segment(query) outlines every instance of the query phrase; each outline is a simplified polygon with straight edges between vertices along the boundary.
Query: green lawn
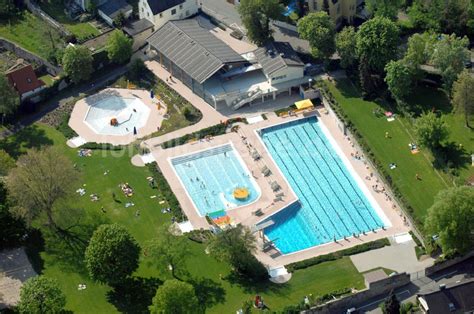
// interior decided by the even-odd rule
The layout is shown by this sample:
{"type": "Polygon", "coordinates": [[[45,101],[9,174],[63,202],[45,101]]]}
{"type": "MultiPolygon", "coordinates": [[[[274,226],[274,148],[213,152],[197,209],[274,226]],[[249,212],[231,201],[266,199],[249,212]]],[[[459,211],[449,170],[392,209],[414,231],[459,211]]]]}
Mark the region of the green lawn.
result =
{"type": "MultiPolygon", "coordinates": [[[[63,151],[75,163],[80,171],[78,187],[85,186],[86,196],[75,195],[64,204],[63,208],[84,208],[89,216],[84,224],[88,227],[102,223],[116,222],[125,226],[142,246],[150,239],[157,236],[157,227],[170,220],[169,214],[162,214],[160,209],[168,204],[159,205],[159,201],[163,199],[160,191],[149,187],[146,178],[150,174],[147,168],[138,168],[131,165],[130,158],[136,153],[132,147],[121,152],[95,151],[91,157],[78,157],[75,149],[71,149],[66,146],[64,136],[56,130],[41,124],[36,124],[0,143],[0,149],[5,149],[15,156],[29,148],[41,145],[54,145],[63,151]],[[118,187],[120,182],[128,182],[134,189],[134,195],[130,200],[124,197],[118,187]],[[100,197],[100,202],[91,202],[88,195],[96,192],[100,197]],[[125,208],[124,204],[129,200],[135,203],[135,207],[125,208]],[[116,194],[121,203],[115,202],[112,198],[112,193],[116,194]],[[140,209],[140,216],[136,217],[134,212],[140,209]],[[101,205],[106,209],[106,213],[100,212],[101,205]],[[149,197],[153,195],[158,195],[153,200],[149,197]],[[109,174],[103,175],[107,169],[109,174]]],[[[281,310],[284,306],[296,304],[302,301],[305,295],[319,295],[345,288],[364,289],[363,276],[359,274],[349,258],[323,263],[294,273],[292,279],[285,285],[267,284],[249,287],[231,280],[228,276],[231,271],[229,265],[219,262],[204,253],[205,245],[189,241],[189,247],[192,253],[187,260],[188,269],[193,279],[197,280],[196,286],[202,293],[208,295],[206,302],[209,313],[230,313],[239,309],[243,301],[253,298],[257,292],[262,295],[265,301],[272,310],[281,310]]],[[[114,313],[120,311],[142,312],[144,302],[113,291],[107,286],[97,284],[89,280],[82,263],[83,253],[72,252],[63,246],[47,243],[46,248],[39,249],[39,255],[31,254],[37,268],[47,276],[57,279],[67,297],[67,309],[79,313],[114,313]],[[76,286],[81,283],[88,285],[86,290],[78,291],[76,286]]],[[[143,255],[134,278],[139,278],[130,287],[130,291],[141,291],[140,296],[147,301],[162,279],[157,272],[143,255]]]]}
{"type": "Polygon", "coordinates": [[[0,36],[16,43],[20,46],[47,59],[47,57],[49,52],[63,46],[64,44],[57,31],[51,27],[45,22],[28,11],[22,11],[17,17],[9,19],[2,19],[0,22],[0,36]]]}
{"type": "Polygon", "coordinates": [[[416,142],[413,135],[411,123],[398,117],[392,122],[388,122],[385,117],[376,117],[372,111],[382,106],[374,102],[363,100],[359,92],[349,80],[339,80],[336,85],[328,83],[329,88],[350,120],[357,128],[387,172],[391,177],[394,183],[409,203],[414,209],[415,218],[423,221],[427,210],[432,204],[435,196],[440,190],[445,189],[451,185],[439,172],[435,171],[432,165],[432,156],[426,149],[422,149],[420,154],[412,155],[407,144],[416,142]],[[393,170],[389,169],[389,163],[396,163],[397,168],[393,170]],[[385,132],[389,132],[390,138],[385,138],[385,132]],[[419,174],[422,180],[416,180],[416,174],[419,174]]]}
{"type": "Polygon", "coordinates": [[[54,82],[54,80],[52,76],[48,74],[44,75],[38,78],[41,80],[47,85],[45,86],[51,86],[54,82]]]}
{"type": "Polygon", "coordinates": [[[64,10],[64,6],[62,1],[52,0],[44,1],[40,3],[42,9],[57,21],[65,26],[69,31],[75,35],[78,40],[82,40],[90,37],[99,35],[100,31],[88,22],[81,22],[72,20],[65,14],[64,10]]]}

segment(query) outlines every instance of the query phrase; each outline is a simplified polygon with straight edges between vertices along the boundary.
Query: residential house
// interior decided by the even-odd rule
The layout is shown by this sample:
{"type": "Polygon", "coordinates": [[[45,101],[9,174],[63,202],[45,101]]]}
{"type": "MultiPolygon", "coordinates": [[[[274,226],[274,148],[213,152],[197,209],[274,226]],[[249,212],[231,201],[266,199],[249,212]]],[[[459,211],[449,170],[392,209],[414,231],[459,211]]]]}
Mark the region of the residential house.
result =
{"type": "Polygon", "coordinates": [[[474,279],[468,279],[456,283],[447,285],[443,284],[435,289],[418,293],[417,297],[422,313],[436,314],[453,313],[474,313],[474,279]]]}
{"type": "Polygon", "coordinates": [[[131,16],[133,9],[131,5],[124,0],[109,0],[104,3],[98,7],[97,12],[98,14],[108,25],[113,26],[116,18],[121,14],[123,14],[124,18],[127,19],[131,16]]]}
{"type": "Polygon", "coordinates": [[[161,27],[168,21],[184,19],[197,13],[199,9],[198,0],[139,0],[138,6],[140,19],[145,18],[152,22],[155,26],[155,30],[161,27]]]}
{"type": "Polygon", "coordinates": [[[19,95],[21,101],[28,99],[34,102],[38,101],[40,99],[36,97],[45,87],[45,83],[41,80],[38,79],[31,65],[18,64],[7,71],[6,75],[11,86],[16,90],[19,95]]]}
{"type": "Polygon", "coordinates": [[[308,8],[310,12],[317,11],[327,10],[329,14],[335,23],[337,27],[341,26],[343,22],[348,24],[352,24],[357,14],[359,7],[363,6],[364,0],[308,0],[308,8]]]}

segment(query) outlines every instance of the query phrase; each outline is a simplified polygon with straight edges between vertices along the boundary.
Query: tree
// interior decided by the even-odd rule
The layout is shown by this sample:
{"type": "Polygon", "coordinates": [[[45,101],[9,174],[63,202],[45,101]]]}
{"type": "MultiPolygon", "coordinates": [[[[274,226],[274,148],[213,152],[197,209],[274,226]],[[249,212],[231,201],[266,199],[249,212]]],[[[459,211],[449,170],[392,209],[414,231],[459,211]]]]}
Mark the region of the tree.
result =
{"type": "Polygon", "coordinates": [[[366,8],[369,13],[373,16],[379,16],[388,18],[392,20],[396,20],[397,18],[398,12],[405,0],[366,0],[366,8]]]}
{"type": "Polygon", "coordinates": [[[20,99],[18,94],[15,90],[10,84],[7,79],[4,75],[0,74],[0,115],[2,115],[2,125],[4,117],[15,112],[18,107],[20,103],[20,99]]]}
{"type": "Polygon", "coordinates": [[[415,33],[408,38],[408,43],[407,50],[403,59],[405,64],[409,66],[414,76],[415,80],[418,80],[422,78],[424,73],[421,71],[420,66],[424,64],[427,64],[430,59],[433,52],[433,47],[434,43],[437,39],[435,34],[426,32],[422,34],[415,33]]]}
{"type": "Polygon", "coordinates": [[[148,73],[149,71],[142,59],[138,58],[137,58],[133,60],[132,60],[129,66],[129,75],[131,80],[139,81],[141,77],[143,77],[145,73],[148,73]]]}
{"type": "Polygon", "coordinates": [[[363,23],[356,35],[356,49],[359,60],[359,70],[362,84],[365,92],[368,93],[374,92],[374,88],[377,84],[376,81],[380,79],[384,72],[385,65],[390,61],[396,58],[397,52],[399,30],[395,23],[388,19],[383,17],[376,17],[364,23],[363,23]]]}
{"type": "Polygon", "coordinates": [[[85,253],[85,260],[86,266],[92,279],[102,283],[106,283],[110,285],[117,285],[134,272],[138,266],[140,247],[136,241],[123,226],[115,224],[103,225],[99,226],[92,236],[85,253]]]}
{"type": "Polygon", "coordinates": [[[54,231],[61,232],[63,231],[57,223],[54,214],[54,209],[57,202],[65,198],[71,194],[77,181],[78,174],[71,162],[62,152],[53,147],[46,147],[41,149],[30,149],[23,155],[18,158],[17,167],[11,170],[7,179],[7,186],[10,198],[16,206],[13,208],[16,214],[24,218],[29,223],[36,219],[41,219],[43,214],[46,216],[47,226],[54,231]]]}
{"type": "Polygon", "coordinates": [[[0,0],[0,17],[3,18],[7,18],[14,14],[16,10],[15,4],[13,0],[0,0]]]}
{"type": "Polygon", "coordinates": [[[280,18],[283,8],[278,0],[241,0],[238,9],[243,24],[247,31],[247,35],[250,40],[251,41],[259,46],[263,45],[270,40],[272,33],[270,26],[270,20],[280,18]]]}
{"type": "Polygon", "coordinates": [[[452,104],[456,111],[464,113],[465,119],[465,126],[469,128],[469,117],[474,114],[474,78],[466,68],[459,75],[456,82],[454,82],[452,93],[452,104]]]}
{"type": "Polygon", "coordinates": [[[329,15],[323,11],[311,13],[300,19],[298,23],[298,32],[301,38],[308,40],[311,47],[311,53],[316,58],[327,60],[332,56],[335,51],[335,36],[336,32],[334,23],[329,15]]]}
{"type": "Polygon", "coordinates": [[[415,120],[415,129],[416,135],[420,144],[425,146],[431,149],[435,149],[440,147],[442,142],[444,142],[448,137],[449,133],[448,128],[444,121],[443,117],[437,117],[435,113],[431,112],[423,114],[415,120]]]}
{"type": "Polygon", "coordinates": [[[7,192],[5,187],[3,181],[0,180],[0,250],[10,247],[16,247],[20,245],[22,237],[26,234],[27,230],[25,225],[23,221],[19,218],[15,217],[10,213],[9,208],[7,201],[7,192]]]}
{"type": "Polygon", "coordinates": [[[395,295],[393,290],[391,290],[389,295],[383,304],[383,313],[386,314],[399,314],[400,312],[400,303],[395,295]]]}
{"type": "Polygon", "coordinates": [[[20,293],[20,300],[18,306],[19,313],[23,313],[27,314],[32,313],[62,313],[66,304],[66,299],[56,280],[48,278],[44,276],[38,276],[28,279],[21,288],[20,293]]]}
{"type": "Polygon", "coordinates": [[[89,79],[93,71],[92,64],[93,59],[90,50],[85,46],[68,46],[65,50],[63,55],[62,62],[63,67],[65,72],[70,78],[76,84],[82,81],[89,79]]]}
{"type": "Polygon", "coordinates": [[[357,60],[356,47],[356,32],[354,27],[350,26],[348,27],[344,27],[336,36],[336,43],[335,41],[337,51],[341,59],[341,67],[346,68],[344,69],[351,68],[355,64],[357,60]]]}
{"type": "Polygon", "coordinates": [[[152,263],[163,273],[167,273],[170,267],[172,276],[176,279],[181,280],[179,277],[181,277],[187,274],[186,265],[186,260],[191,254],[191,253],[186,243],[187,238],[182,236],[173,236],[168,230],[169,225],[166,224],[160,227],[158,232],[160,236],[150,241],[146,248],[147,256],[151,257],[152,263]]]}
{"type": "Polygon", "coordinates": [[[114,17],[113,23],[116,27],[120,28],[125,24],[126,20],[126,18],[123,12],[121,10],[115,18],[114,17]]]}
{"type": "Polygon", "coordinates": [[[255,257],[252,253],[256,250],[255,242],[256,240],[249,228],[239,225],[235,227],[225,230],[212,239],[209,245],[209,251],[218,260],[231,264],[238,273],[256,281],[268,279],[268,274],[265,268],[255,257]]]}
{"type": "Polygon", "coordinates": [[[165,281],[163,285],[158,288],[155,296],[149,309],[152,314],[179,314],[196,313],[199,308],[199,304],[195,292],[194,287],[188,283],[173,279],[165,281]]]}
{"type": "Polygon", "coordinates": [[[467,37],[462,38],[456,37],[454,34],[450,35],[441,34],[438,38],[433,47],[433,52],[431,56],[431,61],[434,67],[440,70],[443,81],[444,88],[447,93],[451,93],[451,89],[454,82],[465,66],[465,62],[470,59],[470,54],[467,48],[469,42],[467,37]]]}
{"type": "Polygon", "coordinates": [[[402,59],[397,61],[391,61],[387,64],[385,68],[386,72],[385,82],[387,83],[389,89],[393,96],[397,100],[404,100],[411,93],[413,85],[413,74],[411,70],[405,63],[402,59]]]}
{"type": "Polygon", "coordinates": [[[132,52],[132,48],[133,40],[129,38],[122,32],[118,30],[115,30],[108,39],[106,49],[107,50],[109,59],[113,62],[120,64],[125,62],[131,58],[132,52]]]}
{"type": "Polygon", "coordinates": [[[0,178],[7,175],[10,170],[15,167],[15,160],[5,151],[1,149],[0,150],[0,178]]]}
{"type": "Polygon", "coordinates": [[[474,237],[472,232],[474,229],[474,188],[466,186],[452,188],[439,192],[435,199],[434,204],[429,208],[425,224],[425,229],[431,234],[439,236],[439,243],[444,253],[447,254],[455,251],[464,253],[474,248],[474,237]]]}

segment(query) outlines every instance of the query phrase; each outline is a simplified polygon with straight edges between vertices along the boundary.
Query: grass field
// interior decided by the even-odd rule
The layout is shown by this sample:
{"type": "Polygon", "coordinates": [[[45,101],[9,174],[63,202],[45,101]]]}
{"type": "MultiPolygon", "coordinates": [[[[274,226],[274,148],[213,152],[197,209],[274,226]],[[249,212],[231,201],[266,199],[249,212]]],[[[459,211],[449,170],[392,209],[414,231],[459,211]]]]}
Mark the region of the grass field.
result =
{"type": "MultiPolygon", "coordinates": [[[[411,154],[408,144],[416,142],[410,121],[397,117],[394,122],[388,122],[385,117],[376,117],[373,112],[377,108],[383,108],[380,104],[362,99],[358,91],[349,80],[339,80],[336,84],[328,83],[329,88],[341,106],[343,110],[359,131],[385,169],[390,175],[393,182],[414,209],[414,215],[422,222],[427,210],[432,204],[435,195],[441,190],[452,185],[442,174],[434,170],[432,163],[432,155],[425,149],[421,149],[421,152],[415,155],[411,154]],[[393,170],[389,169],[389,163],[395,163],[398,167],[393,170]],[[416,180],[416,174],[420,174],[421,180],[416,180]],[[385,132],[389,132],[389,138],[385,138],[385,132]]],[[[436,100],[436,94],[426,92],[425,96],[431,95],[436,100]]],[[[431,102],[430,98],[422,101],[431,102]]]]}
{"type": "Polygon", "coordinates": [[[60,1],[50,0],[41,2],[40,5],[43,10],[57,21],[65,26],[71,33],[75,35],[78,40],[82,40],[88,38],[92,36],[96,36],[100,34],[99,30],[89,23],[85,22],[73,21],[65,14],[64,9],[64,4],[60,1]]]}
{"type": "Polygon", "coordinates": [[[51,86],[54,82],[54,80],[52,76],[48,74],[44,75],[38,78],[41,80],[47,85],[45,86],[51,86]]]}
{"type": "Polygon", "coordinates": [[[47,59],[47,57],[49,52],[63,46],[64,44],[57,31],[51,27],[45,22],[28,11],[23,11],[14,18],[8,19],[2,19],[0,22],[0,36],[16,43],[20,46],[47,59]]]}
{"type": "MultiPolygon", "coordinates": [[[[75,149],[71,149],[66,146],[64,136],[56,130],[41,124],[36,124],[0,143],[0,149],[5,149],[15,157],[29,148],[44,145],[54,145],[75,163],[81,173],[76,186],[86,188],[86,196],[74,195],[60,207],[71,211],[78,207],[87,211],[87,219],[82,222],[87,229],[102,223],[110,223],[114,222],[124,225],[142,246],[149,240],[160,235],[156,232],[159,226],[170,221],[170,215],[161,213],[161,208],[168,205],[158,203],[163,199],[161,190],[149,188],[146,178],[150,174],[147,168],[138,168],[131,165],[130,158],[135,152],[133,146],[121,152],[101,151],[94,151],[92,157],[78,157],[75,149]],[[128,200],[119,190],[118,184],[127,181],[134,190],[134,196],[128,200]],[[89,195],[93,193],[99,194],[100,198],[99,202],[90,202],[89,195]],[[132,201],[136,206],[127,208],[123,205],[128,201],[132,201]],[[111,193],[115,193],[119,202],[113,200],[111,193]],[[141,211],[139,217],[134,216],[137,209],[141,211]],[[106,213],[102,213],[100,206],[104,206],[106,213]]],[[[320,295],[344,288],[364,289],[363,277],[356,269],[349,258],[323,263],[294,273],[292,278],[287,284],[279,285],[268,283],[257,286],[249,286],[240,284],[227,277],[231,271],[228,265],[217,261],[204,253],[205,245],[189,241],[188,243],[191,253],[187,261],[188,269],[197,289],[206,296],[205,303],[208,313],[231,313],[239,309],[243,302],[254,297],[256,293],[260,293],[271,310],[281,310],[284,306],[296,304],[302,301],[306,294],[320,295]]],[[[119,311],[139,313],[145,310],[156,288],[164,278],[160,278],[156,269],[149,265],[148,260],[142,255],[139,268],[134,275],[135,281],[130,284],[130,294],[113,291],[107,286],[94,283],[88,278],[83,265],[83,253],[71,252],[59,243],[47,243],[45,248],[38,249],[39,256],[32,250],[30,255],[35,262],[37,269],[49,277],[56,278],[67,297],[67,309],[79,313],[114,313],[119,311]],[[88,285],[86,290],[78,291],[77,287],[79,283],[88,285]],[[140,291],[138,300],[132,296],[134,291],[140,291]]]]}

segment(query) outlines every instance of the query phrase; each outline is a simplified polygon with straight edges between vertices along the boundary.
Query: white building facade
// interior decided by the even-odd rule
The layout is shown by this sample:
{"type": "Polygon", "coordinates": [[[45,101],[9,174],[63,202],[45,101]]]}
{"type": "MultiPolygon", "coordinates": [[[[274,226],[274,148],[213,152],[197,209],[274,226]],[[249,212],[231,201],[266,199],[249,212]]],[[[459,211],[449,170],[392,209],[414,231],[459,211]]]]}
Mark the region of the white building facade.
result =
{"type": "Polygon", "coordinates": [[[155,29],[158,29],[164,25],[168,21],[185,19],[197,13],[199,9],[199,5],[198,0],[139,0],[138,8],[140,19],[144,18],[147,19],[155,25],[155,29]]]}

